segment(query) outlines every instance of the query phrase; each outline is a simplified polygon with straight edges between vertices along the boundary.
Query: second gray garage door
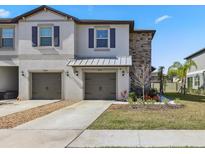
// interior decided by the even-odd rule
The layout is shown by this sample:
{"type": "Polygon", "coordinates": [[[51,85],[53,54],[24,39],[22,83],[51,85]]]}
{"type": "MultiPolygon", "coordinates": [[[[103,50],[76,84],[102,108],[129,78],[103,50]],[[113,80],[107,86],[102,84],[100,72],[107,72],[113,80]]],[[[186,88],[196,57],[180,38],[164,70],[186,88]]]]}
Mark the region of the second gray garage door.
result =
{"type": "Polygon", "coordinates": [[[101,99],[110,100],[115,100],[116,98],[116,73],[85,73],[85,99],[98,99],[103,100],[101,99]]]}
{"type": "Polygon", "coordinates": [[[32,99],[61,99],[61,73],[32,73],[32,99]]]}

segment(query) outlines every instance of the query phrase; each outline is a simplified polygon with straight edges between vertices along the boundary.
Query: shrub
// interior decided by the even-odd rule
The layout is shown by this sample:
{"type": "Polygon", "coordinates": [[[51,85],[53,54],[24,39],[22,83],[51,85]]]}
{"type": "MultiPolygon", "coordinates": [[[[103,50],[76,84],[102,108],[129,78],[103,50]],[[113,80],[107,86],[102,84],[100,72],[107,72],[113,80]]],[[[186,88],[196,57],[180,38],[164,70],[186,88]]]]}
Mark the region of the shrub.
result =
{"type": "Polygon", "coordinates": [[[160,97],[157,95],[152,98],[152,99],[156,101],[157,102],[161,101],[160,100],[160,97]]]}
{"type": "Polygon", "coordinates": [[[128,96],[128,99],[132,100],[134,103],[136,100],[136,93],[134,92],[130,92],[128,96]]]}
{"type": "Polygon", "coordinates": [[[201,88],[197,89],[190,89],[189,88],[188,93],[198,95],[205,95],[205,89],[204,88],[201,88]]]}
{"type": "Polygon", "coordinates": [[[127,97],[129,98],[127,100],[130,105],[133,105],[134,103],[134,102],[131,97],[127,97]]]}
{"type": "Polygon", "coordinates": [[[143,99],[139,98],[138,97],[136,101],[138,105],[139,104],[144,104],[144,103],[143,99]]]}
{"type": "Polygon", "coordinates": [[[158,92],[157,93],[157,89],[152,88],[148,91],[148,95],[151,97],[157,96],[158,92]]]}
{"type": "Polygon", "coordinates": [[[157,101],[153,99],[149,99],[145,101],[147,102],[145,103],[149,104],[153,104],[157,101]]]}
{"type": "Polygon", "coordinates": [[[168,104],[169,100],[170,99],[164,98],[163,97],[162,101],[164,104],[168,104]]]}

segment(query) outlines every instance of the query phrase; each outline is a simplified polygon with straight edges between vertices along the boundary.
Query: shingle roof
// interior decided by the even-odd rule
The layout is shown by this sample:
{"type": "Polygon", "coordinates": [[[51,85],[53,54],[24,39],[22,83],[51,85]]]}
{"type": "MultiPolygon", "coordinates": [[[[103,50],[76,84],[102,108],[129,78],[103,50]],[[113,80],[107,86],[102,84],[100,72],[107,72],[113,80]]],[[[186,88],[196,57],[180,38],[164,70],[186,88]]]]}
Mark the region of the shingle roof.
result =
{"type": "Polygon", "coordinates": [[[132,64],[132,57],[130,56],[124,56],[120,57],[104,58],[81,58],[73,59],[69,59],[68,62],[67,66],[85,67],[90,67],[103,66],[107,67],[110,66],[108,67],[115,66],[131,66],[132,64]]]}
{"type": "Polygon", "coordinates": [[[15,23],[12,21],[12,18],[0,18],[0,24],[15,23]]]}
{"type": "Polygon", "coordinates": [[[184,58],[185,59],[187,60],[188,59],[192,58],[205,52],[205,48],[203,48],[198,51],[184,58]]]}
{"type": "Polygon", "coordinates": [[[0,18],[0,24],[9,24],[16,23],[21,19],[29,16],[45,9],[46,9],[61,15],[73,20],[75,22],[79,24],[128,24],[130,28],[130,32],[147,32],[152,33],[153,37],[155,33],[155,30],[134,30],[134,20],[89,20],[79,19],[66,13],[60,11],[45,5],[43,5],[34,9],[22,14],[18,16],[17,17],[4,19],[5,18],[0,18]]]}
{"type": "Polygon", "coordinates": [[[23,18],[23,17],[27,17],[38,12],[43,10],[46,9],[61,15],[72,19],[77,23],[82,24],[129,24],[132,30],[134,27],[134,21],[132,20],[81,20],[75,17],[68,14],[55,9],[45,5],[41,5],[43,6],[40,6],[34,9],[20,15],[16,17],[12,18],[4,19],[5,18],[0,18],[0,23],[17,23],[18,21],[19,20],[23,18]]]}

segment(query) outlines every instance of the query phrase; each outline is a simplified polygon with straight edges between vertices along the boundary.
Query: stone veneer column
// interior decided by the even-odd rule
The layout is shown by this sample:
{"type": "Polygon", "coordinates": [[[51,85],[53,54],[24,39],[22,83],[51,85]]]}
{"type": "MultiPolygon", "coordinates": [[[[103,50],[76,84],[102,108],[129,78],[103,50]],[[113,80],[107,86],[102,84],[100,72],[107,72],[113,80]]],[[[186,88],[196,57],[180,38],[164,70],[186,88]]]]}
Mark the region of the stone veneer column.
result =
{"type": "MultiPolygon", "coordinates": [[[[134,66],[142,68],[144,64],[145,65],[149,68],[149,77],[150,79],[151,69],[151,44],[153,36],[153,33],[151,32],[132,32],[134,33],[130,33],[129,50],[131,56],[132,54],[132,62],[133,66],[131,67],[130,68],[130,77],[131,87],[130,85],[131,91],[139,89],[141,87],[137,87],[135,83],[133,82],[135,82],[132,78],[133,76],[132,71],[134,71],[134,66]]],[[[150,86],[150,82],[148,85],[150,86]]],[[[149,81],[151,80],[149,79],[148,79],[149,81]]]]}

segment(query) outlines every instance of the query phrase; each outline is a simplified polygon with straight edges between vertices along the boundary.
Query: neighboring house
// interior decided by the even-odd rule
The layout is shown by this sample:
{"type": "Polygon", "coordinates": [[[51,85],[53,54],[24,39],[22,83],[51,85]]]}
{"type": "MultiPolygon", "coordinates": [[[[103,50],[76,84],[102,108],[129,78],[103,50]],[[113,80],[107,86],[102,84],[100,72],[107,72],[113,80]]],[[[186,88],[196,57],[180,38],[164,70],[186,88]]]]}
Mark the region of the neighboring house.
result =
{"type": "MultiPolygon", "coordinates": [[[[163,85],[164,87],[164,91],[169,92],[173,92],[177,91],[177,87],[178,89],[175,77],[169,77],[168,75],[164,74],[163,73],[164,79],[163,85]]],[[[157,70],[151,73],[151,88],[157,89],[159,92],[160,88],[160,79],[158,70],[157,70]]]]}
{"type": "MultiPolygon", "coordinates": [[[[159,73],[157,70],[151,73],[151,83],[160,83],[160,80],[159,73]]],[[[167,82],[171,83],[174,82],[174,77],[169,77],[168,75],[164,74],[162,75],[165,77],[166,81],[167,82]]]]}
{"type": "Polygon", "coordinates": [[[196,63],[197,67],[198,68],[192,67],[191,68],[187,74],[187,87],[190,89],[192,89],[205,88],[205,48],[202,49],[192,54],[185,58],[187,60],[191,59],[192,60],[196,63]]]}
{"type": "Polygon", "coordinates": [[[47,6],[41,6],[35,9],[14,18],[8,19],[0,19],[0,37],[1,41],[0,48],[0,92],[11,91],[18,91],[19,97],[21,99],[63,99],[77,101],[85,99],[115,99],[119,100],[123,97],[122,93],[125,91],[129,92],[130,88],[130,68],[134,66],[142,67],[140,66],[146,63],[151,68],[151,44],[155,31],[153,30],[134,30],[134,21],[104,20],[81,20],[77,18],[56,10],[47,6]]]}
{"type": "Polygon", "coordinates": [[[160,81],[159,74],[158,76],[159,72],[157,71],[155,71],[151,73],[151,83],[159,83],[160,81]]]}

